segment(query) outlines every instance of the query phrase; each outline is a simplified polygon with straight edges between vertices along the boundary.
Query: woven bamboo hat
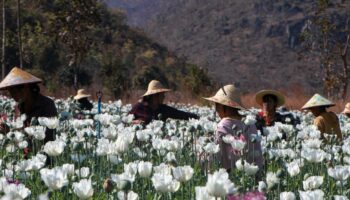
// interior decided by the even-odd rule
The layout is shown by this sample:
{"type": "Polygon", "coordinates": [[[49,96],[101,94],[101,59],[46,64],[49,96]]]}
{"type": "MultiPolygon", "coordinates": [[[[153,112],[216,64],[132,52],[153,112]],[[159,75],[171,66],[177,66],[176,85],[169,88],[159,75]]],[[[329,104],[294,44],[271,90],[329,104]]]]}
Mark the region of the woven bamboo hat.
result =
{"type": "Polygon", "coordinates": [[[158,93],[162,93],[172,91],[169,89],[164,87],[160,82],[156,80],[153,80],[149,83],[148,88],[145,94],[141,96],[147,96],[152,95],[158,93]]]}
{"type": "Polygon", "coordinates": [[[231,107],[238,109],[246,109],[242,106],[240,98],[240,91],[233,85],[226,85],[218,90],[216,94],[214,96],[205,98],[204,99],[217,103],[231,107]]]}
{"type": "Polygon", "coordinates": [[[262,106],[263,102],[263,97],[266,95],[272,95],[276,97],[277,99],[277,107],[284,105],[285,101],[285,98],[283,94],[275,90],[262,90],[257,93],[256,92],[255,98],[257,103],[261,106],[262,106]]]}
{"type": "Polygon", "coordinates": [[[303,109],[307,109],[315,107],[322,107],[320,106],[330,107],[335,105],[334,103],[322,96],[316,93],[302,108],[303,109]]]}
{"type": "Polygon", "coordinates": [[[76,96],[74,96],[74,99],[77,100],[84,98],[90,97],[92,95],[87,94],[85,90],[86,89],[79,89],[76,96]]]}
{"type": "Polygon", "coordinates": [[[345,107],[342,113],[345,114],[350,114],[350,103],[347,103],[345,106],[345,107]]]}
{"type": "Polygon", "coordinates": [[[21,85],[34,83],[38,83],[42,82],[42,80],[27,72],[17,67],[14,67],[5,78],[1,81],[0,86],[0,90],[2,90],[7,89],[7,88],[16,86],[21,85]]]}

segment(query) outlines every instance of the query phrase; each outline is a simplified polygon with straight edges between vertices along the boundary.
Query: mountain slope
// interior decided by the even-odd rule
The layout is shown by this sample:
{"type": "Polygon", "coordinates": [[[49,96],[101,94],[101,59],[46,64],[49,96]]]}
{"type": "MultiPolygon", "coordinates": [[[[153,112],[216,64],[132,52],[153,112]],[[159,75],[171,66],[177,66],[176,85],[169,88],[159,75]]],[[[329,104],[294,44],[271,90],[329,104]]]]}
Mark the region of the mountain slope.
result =
{"type": "MultiPolygon", "coordinates": [[[[158,3],[155,11],[135,1],[130,1],[140,6],[135,9],[128,9],[129,17],[134,18],[140,13],[148,13],[147,19],[137,25],[143,27],[148,34],[158,41],[177,53],[186,56],[191,62],[208,68],[210,75],[223,84],[235,82],[245,89],[252,92],[263,88],[279,88],[302,87],[308,92],[314,92],[322,88],[321,69],[317,57],[312,57],[307,60],[300,54],[301,46],[300,36],[303,30],[308,24],[315,8],[315,0],[296,0],[292,1],[282,0],[268,0],[264,1],[254,0],[239,0],[235,1],[229,0],[175,0],[161,1],[153,0],[148,2],[158,3]]],[[[336,12],[336,16],[344,14],[336,12]]]]}
{"type": "MultiPolygon", "coordinates": [[[[53,1],[49,0],[41,1],[28,0],[21,4],[22,43],[23,68],[42,78],[44,83],[52,94],[65,96],[75,89],[85,87],[93,91],[103,90],[105,98],[118,98],[133,95],[138,96],[133,91],[146,89],[149,82],[153,79],[160,80],[164,85],[173,89],[178,89],[192,97],[207,89],[210,89],[211,81],[204,70],[176,55],[165,47],[150,38],[143,32],[127,25],[124,14],[117,9],[111,10],[96,0],[85,1],[75,0],[68,1],[62,0],[53,1]]],[[[6,42],[5,75],[15,66],[19,66],[19,55],[17,37],[16,9],[6,9],[6,42]]],[[[11,1],[6,1],[5,8],[15,8],[17,2],[11,1]]]]}

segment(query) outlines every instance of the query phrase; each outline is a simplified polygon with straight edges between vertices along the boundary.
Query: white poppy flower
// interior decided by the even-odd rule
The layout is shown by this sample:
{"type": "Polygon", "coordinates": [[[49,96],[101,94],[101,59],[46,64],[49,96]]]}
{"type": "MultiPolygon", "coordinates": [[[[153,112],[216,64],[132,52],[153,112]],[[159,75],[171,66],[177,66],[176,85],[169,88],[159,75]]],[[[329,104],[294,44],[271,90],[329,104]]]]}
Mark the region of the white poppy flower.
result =
{"type": "Polygon", "coordinates": [[[237,160],[235,164],[238,170],[243,171],[249,176],[255,175],[258,172],[259,168],[257,165],[251,164],[250,164],[244,160],[238,159],[240,160],[237,160]]]}
{"type": "Polygon", "coordinates": [[[304,181],[303,182],[303,186],[304,190],[309,190],[318,189],[323,183],[323,178],[324,180],[323,176],[312,176],[308,178],[304,181]]]}
{"type": "Polygon", "coordinates": [[[27,127],[24,129],[27,134],[34,137],[34,138],[38,140],[42,140],[46,137],[45,136],[46,127],[42,126],[30,126],[32,127],[27,127]]]}
{"type": "Polygon", "coordinates": [[[47,142],[44,146],[44,152],[48,154],[50,156],[59,156],[63,152],[66,145],[66,143],[60,140],[55,140],[57,141],[51,141],[47,142]]]}
{"type": "Polygon", "coordinates": [[[180,187],[180,182],[176,181],[178,180],[173,179],[173,176],[171,175],[160,173],[155,173],[152,177],[151,179],[154,187],[156,191],[160,192],[165,193],[171,192],[172,193],[177,191],[180,187]]]}
{"type": "Polygon", "coordinates": [[[206,184],[206,188],[208,192],[209,195],[216,197],[224,197],[229,194],[232,194],[236,192],[236,187],[235,189],[234,183],[231,182],[228,177],[228,174],[225,169],[221,169],[218,171],[214,172],[214,174],[209,174],[207,183],[206,184]]]}
{"type": "Polygon", "coordinates": [[[75,170],[75,174],[81,178],[86,178],[88,177],[90,173],[90,169],[87,167],[82,167],[82,168],[75,170]]]}
{"type": "Polygon", "coordinates": [[[279,184],[280,180],[277,175],[276,173],[271,172],[267,172],[266,177],[266,181],[268,188],[272,188],[274,185],[279,184]]]}
{"type": "Polygon", "coordinates": [[[78,182],[73,183],[72,188],[73,186],[73,192],[81,199],[88,199],[93,196],[93,192],[94,192],[92,187],[91,180],[89,179],[83,179],[78,182]]]}
{"type": "Polygon", "coordinates": [[[211,142],[212,143],[209,143],[202,148],[209,154],[214,154],[218,153],[220,149],[219,145],[211,142]]]}
{"type": "Polygon", "coordinates": [[[190,166],[185,166],[181,167],[177,167],[172,169],[173,173],[175,179],[181,182],[185,182],[191,179],[193,175],[194,171],[192,167],[190,166]]]}
{"type": "Polygon", "coordinates": [[[24,199],[31,195],[31,191],[22,184],[7,184],[3,189],[5,196],[3,196],[3,199],[24,199]]]}
{"type": "Polygon", "coordinates": [[[138,200],[139,198],[138,194],[132,191],[130,191],[127,193],[123,191],[119,191],[117,194],[118,200],[138,200]]]}
{"type": "Polygon", "coordinates": [[[292,192],[281,192],[280,195],[280,200],[296,200],[296,197],[294,193],[292,192]]]}
{"type": "Polygon", "coordinates": [[[316,189],[318,190],[308,191],[299,191],[300,197],[301,200],[315,200],[315,199],[319,200],[323,200],[324,198],[324,192],[322,190],[316,189]]]}
{"type": "Polygon", "coordinates": [[[46,117],[40,117],[39,116],[38,121],[41,126],[44,126],[50,129],[56,129],[59,125],[59,121],[57,117],[48,118],[46,117]]]}
{"type": "Polygon", "coordinates": [[[339,195],[334,195],[333,198],[334,196],[334,200],[349,200],[348,197],[339,195]]]}
{"type": "Polygon", "coordinates": [[[216,198],[212,196],[210,196],[206,188],[207,187],[202,187],[196,186],[195,188],[196,196],[196,200],[218,200],[221,198],[216,198]]]}
{"type": "Polygon", "coordinates": [[[333,168],[330,168],[326,171],[328,171],[328,175],[339,181],[345,181],[349,178],[350,174],[350,171],[349,166],[342,166],[338,165],[333,168]]]}
{"type": "Polygon", "coordinates": [[[60,168],[54,168],[50,170],[50,169],[45,168],[40,170],[41,178],[44,182],[46,186],[53,190],[58,190],[62,188],[64,186],[68,185],[69,182],[67,177],[67,173],[65,172],[60,168]]]}
{"type": "Polygon", "coordinates": [[[153,163],[149,162],[140,161],[138,165],[138,172],[140,176],[144,178],[148,178],[151,175],[152,171],[152,164],[153,163]]]}

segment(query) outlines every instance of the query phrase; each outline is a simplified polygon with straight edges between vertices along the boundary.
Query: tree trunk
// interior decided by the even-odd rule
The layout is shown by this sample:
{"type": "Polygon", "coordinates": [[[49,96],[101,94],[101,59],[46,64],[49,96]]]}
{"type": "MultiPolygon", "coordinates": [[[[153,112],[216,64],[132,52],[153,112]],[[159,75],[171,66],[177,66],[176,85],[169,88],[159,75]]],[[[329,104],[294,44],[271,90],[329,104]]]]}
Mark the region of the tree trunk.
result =
{"type": "Polygon", "coordinates": [[[73,82],[74,80],[73,85],[75,90],[77,91],[78,89],[78,70],[79,66],[78,57],[77,53],[75,53],[74,58],[75,64],[74,62],[73,68],[74,78],[73,82]]]}
{"type": "Polygon", "coordinates": [[[77,71],[75,67],[74,72],[74,88],[77,92],[78,88],[78,87],[77,82],[78,82],[77,71]]]}
{"type": "Polygon", "coordinates": [[[3,16],[1,17],[3,17],[2,22],[3,25],[2,29],[3,27],[2,36],[2,61],[1,59],[2,63],[2,79],[4,79],[5,75],[6,66],[5,65],[5,54],[6,56],[5,51],[6,41],[5,37],[6,39],[6,20],[5,15],[6,17],[5,10],[6,12],[5,6],[6,0],[3,0],[2,3],[3,4],[2,7],[3,16]]]}
{"type": "Polygon", "coordinates": [[[346,44],[345,42],[344,50],[342,52],[341,56],[343,63],[343,88],[342,99],[344,103],[346,101],[347,93],[349,78],[349,67],[347,61],[347,55],[349,43],[350,37],[350,32],[349,30],[347,37],[346,44]]]}
{"type": "Polygon", "coordinates": [[[22,70],[23,66],[22,51],[22,46],[21,33],[21,29],[20,12],[20,0],[17,0],[17,25],[18,29],[17,33],[18,41],[19,55],[20,67],[22,70]]]}

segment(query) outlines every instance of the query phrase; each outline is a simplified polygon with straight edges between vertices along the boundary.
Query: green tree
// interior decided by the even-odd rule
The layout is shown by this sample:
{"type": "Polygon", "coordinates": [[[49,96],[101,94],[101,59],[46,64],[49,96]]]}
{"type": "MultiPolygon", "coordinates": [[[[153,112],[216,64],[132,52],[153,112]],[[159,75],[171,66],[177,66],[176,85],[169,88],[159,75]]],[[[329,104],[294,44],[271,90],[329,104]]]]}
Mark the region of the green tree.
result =
{"type": "Polygon", "coordinates": [[[73,84],[76,89],[78,88],[78,74],[80,66],[85,57],[94,44],[94,29],[99,26],[100,18],[100,2],[97,0],[56,0],[56,5],[57,9],[53,18],[52,25],[52,31],[58,32],[58,35],[62,43],[68,48],[69,54],[68,52],[69,61],[68,65],[73,68],[74,80],[73,84]]]}

